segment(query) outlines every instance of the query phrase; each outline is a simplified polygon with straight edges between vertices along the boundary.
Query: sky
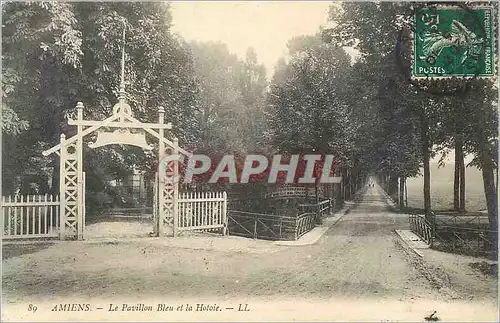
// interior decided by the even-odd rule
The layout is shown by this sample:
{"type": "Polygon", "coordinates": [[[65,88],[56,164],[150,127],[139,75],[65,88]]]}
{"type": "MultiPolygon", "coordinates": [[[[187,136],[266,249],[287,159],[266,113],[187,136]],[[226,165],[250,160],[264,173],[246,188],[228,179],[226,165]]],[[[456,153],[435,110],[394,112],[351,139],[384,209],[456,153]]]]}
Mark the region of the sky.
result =
{"type": "Polygon", "coordinates": [[[257,53],[258,61],[266,66],[268,79],[272,74],[275,65],[279,58],[286,55],[286,42],[295,36],[313,34],[319,30],[320,25],[327,23],[328,9],[332,1],[209,1],[179,1],[171,3],[173,22],[172,31],[179,34],[188,41],[220,41],[227,44],[229,51],[244,59],[248,47],[253,47],[257,53]]]}

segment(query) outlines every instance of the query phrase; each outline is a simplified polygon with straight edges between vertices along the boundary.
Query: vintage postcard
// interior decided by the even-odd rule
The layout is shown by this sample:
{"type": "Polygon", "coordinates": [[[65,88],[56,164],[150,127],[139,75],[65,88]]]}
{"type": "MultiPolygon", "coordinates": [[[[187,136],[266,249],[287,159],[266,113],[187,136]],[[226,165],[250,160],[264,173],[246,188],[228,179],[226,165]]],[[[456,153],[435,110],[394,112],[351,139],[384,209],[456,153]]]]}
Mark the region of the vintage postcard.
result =
{"type": "Polygon", "coordinates": [[[2,1],[1,201],[2,293],[1,314],[3,322],[174,322],[313,321],[392,322],[459,321],[498,322],[498,2],[179,1],[82,2],[74,1],[2,1]]]}

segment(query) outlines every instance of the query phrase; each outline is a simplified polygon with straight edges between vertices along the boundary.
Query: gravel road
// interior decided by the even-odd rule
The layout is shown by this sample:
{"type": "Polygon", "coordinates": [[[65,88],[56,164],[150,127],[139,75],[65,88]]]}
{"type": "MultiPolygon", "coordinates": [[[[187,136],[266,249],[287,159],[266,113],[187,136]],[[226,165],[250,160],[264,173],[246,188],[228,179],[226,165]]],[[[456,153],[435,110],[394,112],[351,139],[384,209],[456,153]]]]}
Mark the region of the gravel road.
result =
{"type": "MultiPolygon", "coordinates": [[[[378,188],[369,188],[355,203],[352,209],[315,244],[301,247],[277,246],[271,242],[232,237],[188,237],[175,240],[142,239],[116,240],[97,242],[64,242],[41,245],[5,245],[3,257],[3,293],[6,318],[37,320],[32,314],[26,313],[27,303],[40,304],[44,319],[61,320],[70,318],[50,311],[51,307],[59,302],[88,302],[95,304],[123,301],[125,299],[146,301],[171,300],[177,302],[208,300],[231,305],[239,299],[253,305],[254,310],[237,316],[228,309],[218,316],[188,316],[176,318],[182,320],[220,320],[233,318],[239,320],[287,320],[294,319],[313,320],[390,320],[421,319],[435,309],[442,320],[495,320],[498,312],[495,282],[492,278],[478,276],[460,284],[460,288],[454,288],[453,276],[446,272],[437,260],[432,264],[417,256],[399,239],[393,230],[407,228],[407,216],[391,212],[378,188]],[[477,286],[467,290],[465,283],[477,286]],[[470,291],[474,292],[472,301],[470,291]]],[[[159,317],[113,316],[93,312],[77,319],[119,320],[150,319],[159,317]]],[[[459,275],[471,277],[468,272],[459,275]]]]}

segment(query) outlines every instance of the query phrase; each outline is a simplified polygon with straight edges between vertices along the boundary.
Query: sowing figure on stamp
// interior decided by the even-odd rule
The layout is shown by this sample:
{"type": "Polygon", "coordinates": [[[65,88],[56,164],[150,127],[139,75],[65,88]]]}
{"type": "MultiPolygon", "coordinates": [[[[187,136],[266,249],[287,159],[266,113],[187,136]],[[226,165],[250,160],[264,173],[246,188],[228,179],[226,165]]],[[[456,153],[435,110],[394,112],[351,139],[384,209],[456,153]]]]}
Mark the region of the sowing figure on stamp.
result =
{"type": "Polygon", "coordinates": [[[474,33],[470,31],[460,22],[456,20],[453,20],[450,32],[448,37],[443,36],[441,33],[431,32],[424,33],[423,36],[419,35],[420,39],[423,43],[422,53],[425,55],[418,58],[425,60],[432,55],[437,59],[444,47],[452,47],[454,46],[458,48],[465,47],[466,51],[462,54],[461,65],[468,57],[473,47],[483,43],[483,39],[479,37],[474,33]]]}

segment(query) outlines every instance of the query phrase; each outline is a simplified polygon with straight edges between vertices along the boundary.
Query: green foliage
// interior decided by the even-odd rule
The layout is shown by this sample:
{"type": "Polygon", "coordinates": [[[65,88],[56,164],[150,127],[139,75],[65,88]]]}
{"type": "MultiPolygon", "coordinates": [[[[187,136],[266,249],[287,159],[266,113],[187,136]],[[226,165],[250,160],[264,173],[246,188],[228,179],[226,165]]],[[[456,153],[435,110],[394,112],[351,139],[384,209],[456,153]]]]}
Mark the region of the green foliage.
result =
{"type": "Polygon", "coordinates": [[[24,120],[20,120],[17,114],[11,109],[7,105],[3,104],[2,107],[2,132],[9,135],[19,135],[22,131],[27,130],[29,126],[28,122],[24,120]]]}
{"type": "MultiPolygon", "coordinates": [[[[120,80],[120,64],[123,28],[126,28],[126,91],[135,117],[144,122],[156,122],[158,117],[157,110],[160,105],[165,108],[166,122],[172,122],[174,126],[173,132],[182,145],[188,146],[199,140],[198,127],[197,88],[192,60],[186,43],[169,32],[171,19],[168,5],[163,3],[114,3],[110,2],[78,3],[37,2],[33,3],[7,3],[2,8],[4,25],[2,38],[4,75],[2,84],[3,98],[2,131],[7,135],[3,137],[3,146],[8,147],[10,154],[4,154],[4,193],[15,191],[16,176],[28,171],[26,162],[40,154],[39,143],[47,147],[58,144],[61,132],[69,137],[75,134],[75,129],[67,125],[66,118],[74,115],[76,102],[81,101],[85,104],[84,115],[86,119],[100,120],[110,115],[112,105],[117,102],[116,96],[120,80]]],[[[127,170],[133,165],[147,172],[153,172],[156,158],[136,148],[119,148],[120,159],[112,159],[114,150],[110,149],[101,152],[105,155],[98,167],[104,170],[120,169],[127,170]]],[[[86,153],[85,162],[89,165],[96,164],[93,160],[98,154],[86,153]]],[[[57,183],[57,172],[53,173],[52,180],[57,183]]],[[[58,166],[55,158],[52,166],[58,166]]],[[[87,178],[94,175],[90,171],[87,178]]]]}
{"type": "Polygon", "coordinates": [[[289,59],[279,60],[269,95],[269,139],[279,150],[292,152],[302,148],[323,149],[340,155],[354,174],[362,169],[380,173],[390,179],[417,176],[424,160],[424,152],[429,150],[431,158],[438,153],[445,154],[454,144],[457,137],[462,139],[465,151],[476,156],[473,163],[481,167],[496,167],[497,125],[495,94],[490,81],[480,80],[468,81],[469,91],[463,91],[465,82],[446,82],[422,84],[418,86],[408,80],[411,62],[411,52],[401,40],[410,36],[408,27],[412,11],[422,4],[414,3],[357,3],[345,2],[331,5],[329,16],[333,27],[328,29],[323,28],[317,36],[297,37],[289,41],[289,59]],[[360,52],[360,57],[352,66],[335,51],[344,46],[352,46],[360,52]]]}
{"type": "Polygon", "coordinates": [[[344,80],[350,69],[350,59],[344,50],[321,42],[318,35],[292,39],[289,43],[290,58],[288,62],[279,64],[268,95],[269,109],[267,113],[269,122],[269,139],[275,148],[284,152],[296,152],[304,149],[309,150],[319,150],[337,153],[339,157],[347,155],[353,148],[352,138],[356,129],[354,124],[349,122],[351,113],[344,98],[346,90],[344,80]]]}
{"type": "Polygon", "coordinates": [[[225,44],[212,42],[204,43],[193,42],[191,46],[196,70],[196,75],[200,88],[199,96],[202,115],[200,123],[202,131],[202,140],[197,148],[209,152],[244,154],[257,148],[265,125],[263,111],[265,100],[265,91],[267,84],[264,66],[258,63],[255,51],[249,47],[245,61],[238,59],[236,55],[230,53],[225,44]]]}
{"type": "Polygon", "coordinates": [[[329,18],[336,24],[334,28],[322,32],[328,33],[331,42],[346,46],[352,46],[360,51],[361,57],[355,65],[348,82],[351,92],[351,106],[365,105],[357,110],[365,109],[364,114],[358,114],[357,122],[361,123],[358,143],[364,163],[373,170],[396,176],[413,176],[417,174],[421,161],[419,123],[425,99],[407,80],[396,64],[394,49],[401,25],[411,8],[411,4],[406,3],[345,3],[331,6],[329,18]]]}
{"type": "Polygon", "coordinates": [[[417,3],[343,3],[331,5],[330,18],[335,25],[332,29],[322,31],[323,39],[344,46],[353,46],[361,52],[361,58],[357,64],[363,73],[356,74],[350,83],[358,93],[377,93],[377,99],[372,98],[372,108],[374,112],[371,124],[373,133],[371,143],[376,149],[365,155],[370,156],[373,167],[385,175],[409,177],[417,174],[424,156],[424,151],[429,150],[431,156],[437,153],[446,154],[447,149],[453,148],[457,140],[463,142],[465,151],[475,156],[473,164],[484,169],[485,188],[492,227],[496,227],[496,191],[493,179],[493,169],[497,167],[496,157],[498,150],[497,135],[497,121],[495,95],[491,82],[487,80],[454,80],[447,82],[422,83],[418,87],[408,80],[411,62],[411,51],[401,39],[409,37],[410,30],[407,26],[411,18],[412,10],[421,5],[417,3]],[[425,138],[429,139],[429,146],[425,147],[425,138]],[[367,81],[378,87],[376,91],[367,81]],[[358,79],[364,77],[365,81],[358,79]]]}
{"type": "MultiPolygon", "coordinates": [[[[253,49],[249,47],[245,59],[239,59],[220,43],[188,43],[170,32],[171,20],[169,4],[156,2],[8,2],[2,6],[3,21],[2,36],[3,55],[2,108],[3,158],[3,189],[6,194],[14,192],[20,186],[20,175],[35,174],[58,181],[57,158],[51,161],[40,159],[41,151],[58,143],[60,134],[73,135],[76,130],[66,124],[67,117],[76,115],[75,102],[83,101],[85,119],[102,120],[109,115],[115,103],[120,80],[122,33],[126,29],[126,91],[135,117],[144,122],[157,122],[159,106],[165,107],[165,122],[173,122],[173,132],[182,146],[192,151],[243,154],[251,152],[276,151],[291,153],[319,151],[336,155],[346,174],[364,175],[372,171],[395,177],[410,177],[418,174],[426,147],[442,155],[461,137],[466,152],[475,155],[474,164],[490,172],[497,167],[497,111],[496,91],[487,80],[472,81],[468,91],[455,98],[430,94],[431,86],[418,87],[409,82],[405,73],[411,63],[410,52],[404,47],[398,57],[395,50],[398,37],[409,31],[403,28],[416,4],[391,2],[371,3],[346,2],[332,4],[329,16],[335,27],[320,30],[316,35],[296,37],[288,42],[288,56],[278,61],[270,86],[266,79],[266,72],[253,49]],[[360,58],[354,63],[344,49],[347,45],[360,51],[360,58]],[[424,137],[429,137],[431,145],[423,148],[424,137]]],[[[157,154],[133,147],[106,147],[98,149],[85,148],[85,170],[87,174],[87,198],[99,206],[110,202],[110,189],[105,180],[106,174],[121,179],[138,167],[151,178],[156,166],[157,154]]],[[[463,83],[445,85],[455,90],[463,83]]]]}

